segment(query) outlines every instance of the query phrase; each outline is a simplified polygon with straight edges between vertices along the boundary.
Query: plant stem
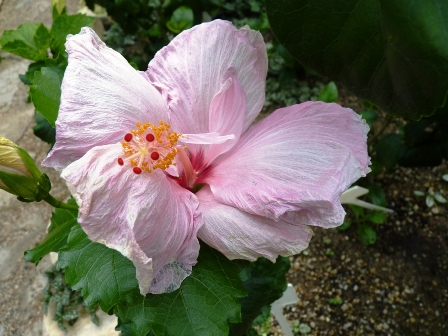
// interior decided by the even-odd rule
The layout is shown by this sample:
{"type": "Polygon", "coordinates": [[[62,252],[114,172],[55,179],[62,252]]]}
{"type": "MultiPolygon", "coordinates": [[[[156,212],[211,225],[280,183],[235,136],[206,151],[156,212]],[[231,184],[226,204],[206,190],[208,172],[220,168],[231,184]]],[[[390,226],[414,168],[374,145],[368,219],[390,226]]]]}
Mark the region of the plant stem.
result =
{"type": "Polygon", "coordinates": [[[386,119],[381,128],[372,138],[368,139],[367,143],[369,146],[374,144],[378,138],[378,137],[382,135],[385,130],[389,125],[393,119],[393,116],[388,115],[386,119]]]}
{"type": "Polygon", "coordinates": [[[50,195],[47,196],[47,197],[43,199],[45,201],[51,205],[56,208],[60,208],[70,210],[78,210],[78,208],[77,206],[68,204],[60,201],[56,199],[50,195]]]}

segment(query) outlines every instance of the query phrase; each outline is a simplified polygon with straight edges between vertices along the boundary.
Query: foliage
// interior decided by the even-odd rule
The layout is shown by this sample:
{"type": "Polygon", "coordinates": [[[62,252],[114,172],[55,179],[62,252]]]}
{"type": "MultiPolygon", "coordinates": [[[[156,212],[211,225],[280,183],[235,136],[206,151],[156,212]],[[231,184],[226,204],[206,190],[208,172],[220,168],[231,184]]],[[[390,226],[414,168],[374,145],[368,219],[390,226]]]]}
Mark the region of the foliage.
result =
{"type": "Polygon", "coordinates": [[[202,335],[207,332],[216,335],[227,335],[229,328],[227,322],[238,323],[241,317],[239,299],[247,294],[241,281],[248,279],[250,272],[250,263],[242,261],[231,261],[206,245],[202,245],[198,263],[193,269],[193,273],[182,282],[181,288],[171,293],[155,295],[149,294],[145,297],[140,294],[133,264],[118,252],[98,243],[91,242],[78,224],[71,228],[66,247],[60,253],[59,265],[66,270],[65,280],[75,289],[80,290],[87,305],[91,306],[99,304],[103,311],[116,313],[124,324],[129,324],[136,335],[146,335],[151,329],[155,335],[178,335],[182,332],[193,335],[202,335]]]}
{"type": "Polygon", "coordinates": [[[430,116],[439,108],[444,107],[448,93],[448,46],[446,36],[448,29],[447,19],[448,3],[444,0],[410,2],[405,0],[374,1],[338,0],[334,1],[314,0],[287,0],[283,1],[267,0],[267,12],[272,29],[276,37],[297,60],[321,74],[340,83],[360,97],[374,103],[389,113],[417,120],[422,116],[430,116]]]}
{"type": "Polygon", "coordinates": [[[43,66],[38,70],[34,71],[34,77],[31,85],[30,86],[30,96],[37,112],[41,114],[50,124],[54,128],[58,113],[60,102],[62,80],[67,64],[67,58],[60,53],[57,59],[47,59],[44,66],[43,66]]]}
{"type": "Polygon", "coordinates": [[[240,300],[242,307],[242,319],[241,323],[231,325],[231,336],[245,335],[249,331],[255,322],[255,326],[260,321],[257,316],[261,316],[261,322],[267,318],[262,319],[270,312],[270,304],[281,297],[287,286],[285,274],[289,270],[290,266],[289,258],[279,256],[275,264],[264,258],[260,258],[255,262],[251,264],[252,268],[251,277],[243,283],[244,288],[248,291],[248,295],[240,300]]]}
{"type": "Polygon", "coordinates": [[[266,95],[264,109],[267,111],[278,106],[287,106],[311,100],[317,100],[321,92],[324,88],[324,84],[319,81],[315,81],[313,85],[310,85],[310,81],[300,80],[297,77],[297,73],[302,70],[291,56],[282,45],[275,41],[267,43],[267,50],[269,63],[268,74],[266,81],[266,95]]]}
{"type": "Polygon", "coordinates": [[[167,28],[172,32],[177,34],[184,30],[191,28],[193,25],[194,16],[191,8],[185,6],[181,6],[174,11],[172,15],[170,20],[166,24],[167,28]]]}
{"type": "Polygon", "coordinates": [[[340,297],[337,297],[329,299],[329,304],[334,305],[340,305],[344,302],[343,301],[340,297]]]}
{"type": "Polygon", "coordinates": [[[53,11],[53,22],[51,30],[51,38],[50,47],[51,51],[55,58],[61,54],[63,55],[66,54],[64,45],[68,34],[75,34],[79,33],[81,28],[86,26],[90,26],[94,23],[94,18],[87,16],[83,14],[67,15],[64,8],[60,14],[55,8],[53,11]]]}
{"type": "Polygon", "coordinates": [[[51,38],[50,32],[43,24],[31,23],[26,23],[21,25],[15,30],[5,30],[0,39],[0,44],[3,51],[12,53],[21,57],[35,61],[45,60],[47,56],[47,50],[50,44],[51,38]]]}
{"type": "MultiPolygon", "coordinates": [[[[426,205],[430,208],[437,204],[438,203],[443,204],[448,203],[446,199],[442,194],[438,192],[434,192],[433,188],[429,188],[426,195],[425,200],[426,205]]],[[[415,196],[424,197],[425,193],[421,191],[414,191],[415,196]]]]}
{"type": "Polygon", "coordinates": [[[270,327],[272,322],[272,318],[270,314],[270,309],[266,309],[268,310],[262,311],[266,313],[261,315],[260,314],[260,319],[259,321],[255,320],[254,323],[253,327],[255,327],[247,334],[250,336],[256,335],[261,336],[268,335],[270,332],[270,327]]]}
{"type": "MultiPolygon", "coordinates": [[[[382,224],[386,221],[387,217],[386,213],[382,211],[372,210],[367,212],[362,208],[358,206],[354,205],[349,205],[350,208],[355,216],[355,221],[357,225],[358,229],[358,237],[361,242],[365,245],[370,245],[376,243],[376,233],[374,229],[367,223],[378,224],[382,224]]],[[[351,226],[352,222],[351,220],[346,220],[342,225],[337,228],[341,231],[343,231],[347,229],[351,226]]]]}
{"type": "Polygon", "coordinates": [[[70,286],[64,282],[64,272],[56,264],[52,266],[51,270],[45,272],[46,277],[49,279],[44,289],[43,301],[44,309],[44,314],[47,315],[50,302],[55,302],[56,304],[55,315],[53,316],[53,320],[57,321],[59,328],[64,331],[68,331],[64,325],[64,321],[67,321],[68,325],[73,325],[81,314],[82,311],[86,311],[90,314],[91,320],[95,325],[99,325],[99,320],[96,314],[96,307],[88,307],[84,302],[80,292],[72,290],[70,286]]]}
{"type": "MultiPolygon", "coordinates": [[[[354,216],[354,221],[357,226],[358,239],[365,245],[370,245],[375,243],[377,238],[376,232],[372,226],[383,224],[387,219],[387,213],[376,210],[371,210],[367,211],[361,207],[350,204],[349,208],[354,216]]],[[[382,207],[386,206],[386,198],[384,193],[380,186],[375,184],[367,185],[369,192],[367,195],[372,203],[382,207]]],[[[342,225],[338,227],[338,230],[343,231],[347,230],[352,225],[353,221],[347,218],[342,225]]]]}
{"type": "Polygon", "coordinates": [[[333,82],[329,82],[323,89],[320,93],[316,100],[319,101],[328,102],[326,103],[336,102],[338,98],[338,90],[336,84],[333,82]]]}
{"type": "Polygon", "coordinates": [[[373,163],[375,167],[374,172],[378,171],[378,167],[384,167],[388,170],[392,169],[398,164],[405,167],[434,166],[441,164],[443,159],[448,159],[448,133],[445,131],[448,126],[448,114],[443,114],[443,111],[439,111],[430,117],[424,117],[418,121],[395,119],[391,117],[387,117],[383,119],[383,123],[378,125],[374,122],[378,119],[379,112],[375,106],[369,105],[368,110],[362,112],[361,114],[371,128],[369,143],[371,146],[371,154],[373,163]],[[394,131],[390,133],[382,134],[391,125],[394,131]]]}
{"type": "MultiPolygon", "coordinates": [[[[36,247],[24,252],[24,259],[27,261],[32,262],[37,264],[43,257],[51,252],[59,252],[61,248],[66,246],[68,236],[72,227],[77,223],[77,211],[57,208],[52,212],[51,223],[48,229],[48,233],[44,240],[36,247]]],[[[69,200],[69,204],[76,205],[75,200],[69,200]]]]}
{"type": "Polygon", "coordinates": [[[51,125],[39,112],[35,113],[35,119],[36,125],[33,127],[33,131],[35,135],[36,136],[45,142],[49,143],[50,144],[54,146],[56,133],[55,128],[54,129],[51,125]]]}

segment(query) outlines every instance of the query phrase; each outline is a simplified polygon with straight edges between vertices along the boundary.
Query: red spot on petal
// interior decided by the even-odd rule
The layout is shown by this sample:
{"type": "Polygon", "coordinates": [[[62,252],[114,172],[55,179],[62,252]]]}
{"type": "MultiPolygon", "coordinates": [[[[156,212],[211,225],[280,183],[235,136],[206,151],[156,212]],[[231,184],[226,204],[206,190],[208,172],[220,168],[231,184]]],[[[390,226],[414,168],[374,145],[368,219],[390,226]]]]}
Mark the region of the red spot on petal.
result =
{"type": "Polygon", "coordinates": [[[126,142],[130,142],[132,140],[133,136],[131,133],[127,133],[124,137],[124,139],[126,142]]]}
{"type": "Polygon", "coordinates": [[[134,167],[133,170],[134,173],[137,174],[137,175],[142,173],[142,169],[138,167],[134,167]]]}
{"type": "Polygon", "coordinates": [[[122,158],[118,158],[118,160],[117,160],[119,165],[123,166],[124,164],[124,162],[122,158]]]}
{"type": "Polygon", "coordinates": [[[151,159],[154,160],[158,160],[160,156],[158,152],[152,152],[151,155],[151,159]]]}
{"type": "Polygon", "coordinates": [[[147,134],[146,136],[146,140],[149,142],[153,142],[155,139],[154,135],[152,134],[147,134]]]}

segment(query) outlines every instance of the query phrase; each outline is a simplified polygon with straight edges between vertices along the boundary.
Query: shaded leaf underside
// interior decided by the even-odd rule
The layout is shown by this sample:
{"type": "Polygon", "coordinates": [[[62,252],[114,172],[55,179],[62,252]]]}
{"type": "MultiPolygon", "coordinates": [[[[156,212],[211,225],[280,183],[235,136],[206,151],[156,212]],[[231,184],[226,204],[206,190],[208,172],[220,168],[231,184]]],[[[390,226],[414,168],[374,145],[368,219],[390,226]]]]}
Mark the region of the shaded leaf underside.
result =
{"type": "Polygon", "coordinates": [[[395,0],[289,0],[283,1],[267,0],[267,11],[274,34],[293,56],[305,65],[312,68],[321,74],[335,80],[360,97],[376,104],[386,111],[395,115],[417,119],[423,115],[427,116],[432,114],[436,108],[443,106],[448,92],[448,4],[445,0],[423,1],[395,0]]]}

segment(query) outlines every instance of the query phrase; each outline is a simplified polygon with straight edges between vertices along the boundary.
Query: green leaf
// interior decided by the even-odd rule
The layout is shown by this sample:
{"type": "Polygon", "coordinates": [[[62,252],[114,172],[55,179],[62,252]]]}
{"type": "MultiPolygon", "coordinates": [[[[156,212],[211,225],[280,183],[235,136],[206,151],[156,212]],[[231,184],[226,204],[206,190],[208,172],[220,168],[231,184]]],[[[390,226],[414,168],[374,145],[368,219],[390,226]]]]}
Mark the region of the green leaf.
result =
{"type": "Polygon", "coordinates": [[[385,222],[387,218],[387,214],[385,213],[386,212],[373,210],[374,211],[370,211],[366,216],[366,220],[367,220],[376,224],[382,224],[385,222]]]}
{"type": "Polygon", "coordinates": [[[267,322],[269,322],[269,326],[270,325],[270,321],[268,321],[271,315],[271,311],[270,306],[264,306],[261,310],[261,314],[257,316],[254,320],[252,324],[252,327],[256,326],[260,326],[267,322]]]}
{"type": "Polygon", "coordinates": [[[447,201],[441,194],[437,193],[435,193],[434,196],[435,200],[440,203],[447,203],[447,201]]]}
{"type": "Polygon", "coordinates": [[[121,331],[120,336],[134,336],[136,335],[133,331],[130,324],[126,324],[121,321],[119,317],[118,319],[118,323],[116,327],[115,328],[116,331],[121,331]]]}
{"type": "Polygon", "coordinates": [[[334,102],[336,102],[338,98],[338,90],[336,84],[333,82],[331,82],[326,85],[317,98],[317,101],[321,101],[329,103],[334,102]]]}
{"type": "Polygon", "coordinates": [[[36,125],[33,128],[34,135],[41,139],[42,140],[52,145],[54,145],[55,141],[56,130],[51,125],[40,113],[36,113],[35,116],[36,125]]]}
{"type": "Polygon", "coordinates": [[[80,226],[76,223],[72,228],[69,234],[66,247],[62,249],[59,255],[59,267],[65,268],[65,281],[75,290],[81,290],[85,303],[91,307],[95,306],[97,301],[103,311],[108,312],[122,299],[127,295],[135,292],[139,293],[137,281],[135,275],[135,268],[131,261],[123,256],[117,251],[109,248],[102,244],[91,242],[80,226]]]}
{"type": "Polygon", "coordinates": [[[409,167],[422,166],[435,166],[441,164],[443,158],[448,159],[448,134],[446,130],[448,126],[448,113],[444,113],[440,111],[428,118],[423,118],[418,121],[407,122],[403,129],[406,150],[398,163],[403,166],[409,167]]]}
{"type": "Polygon", "coordinates": [[[448,31],[448,2],[444,0],[423,1],[391,0],[384,1],[372,0],[361,1],[357,0],[267,0],[266,5],[268,16],[274,35],[290,52],[302,64],[339,83],[358,96],[379,106],[386,112],[399,116],[415,119],[433,114],[438,107],[444,106],[448,93],[448,47],[447,39],[448,31]]]}
{"type": "Polygon", "coordinates": [[[170,20],[166,23],[167,28],[174,33],[179,33],[184,30],[191,28],[193,25],[194,16],[193,12],[191,8],[185,6],[181,6],[174,11],[172,15],[170,20]]]}
{"type": "Polygon", "coordinates": [[[311,332],[311,327],[309,325],[302,323],[299,326],[299,333],[302,334],[307,334],[311,332]]]}
{"type": "Polygon", "coordinates": [[[162,29],[159,24],[154,24],[151,28],[147,30],[147,34],[150,36],[155,37],[161,36],[163,33],[162,29]]]}
{"type": "Polygon", "coordinates": [[[45,61],[38,61],[30,64],[27,71],[24,75],[19,75],[19,77],[22,81],[23,83],[27,85],[31,85],[34,79],[34,74],[35,72],[40,70],[44,65],[45,67],[45,61]]]}
{"type": "Polygon", "coordinates": [[[366,111],[361,112],[361,117],[366,121],[369,126],[372,126],[373,124],[377,119],[378,118],[378,114],[374,111],[370,110],[366,110],[366,111]]]}
{"type": "Polygon", "coordinates": [[[367,195],[367,197],[371,200],[373,204],[384,207],[388,206],[387,205],[386,197],[384,192],[380,185],[376,184],[371,184],[366,187],[369,191],[367,195]]]}
{"type": "Polygon", "coordinates": [[[55,122],[57,118],[60,103],[61,89],[61,85],[65,69],[67,65],[65,57],[61,55],[56,59],[46,59],[45,66],[40,69],[40,71],[34,71],[34,76],[33,85],[30,86],[30,96],[37,112],[41,113],[45,117],[52,127],[55,127],[55,122]]]}
{"type": "Polygon", "coordinates": [[[374,244],[376,241],[376,232],[369,225],[365,224],[359,224],[358,227],[358,236],[361,242],[362,243],[367,246],[368,245],[374,244]]]}
{"type": "Polygon", "coordinates": [[[427,206],[430,207],[434,206],[435,202],[434,197],[433,195],[427,195],[426,199],[425,200],[427,206]]]}
{"type": "Polygon", "coordinates": [[[345,220],[341,225],[336,228],[340,231],[344,231],[348,229],[351,225],[351,221],[345,220]]]}
{"type": "Polygon", "coordinates": [[[342,305],[343,301],[341,298],[337,297],[336,298],[332,298],[328,300],[329,304],[334,305],[342,305]]]}
{"type": "Polygon", "coordinates": [[[198,259],[198,263],[193,269],[192,274],[183,281],[180,289],[168,294],[155,295],[149,294],[145,297],[135,295],[127,306],[118,305],[118,315],[124,323],[130,323],[136,335],[145,335],[151,329],[155,336],[169,335],[211,335],[216,336],[229,334],[229,327],[228,322],[236,323],[241,320],[241,307],[239,299],[247,295],[246,291],[243,287],[242,281],[248,278],[250,270],[250,262],[242,261],[231,261],[221,254],[204,244],[201,244],[201,251],[198,259]]]}
{"type": "Polygon", "coordinates": [[[403,142],[403,136],[399,134],[388,134],[379,140],[376,146],[376,157],[377,161],[381,163],[387,170],[393,168],[403,155],[405,151],[405,146],[403,142]]]}
{"type": "Polygon", "coordinates": [[[242,309],[242,322],[237,324],[231,324],[230,335],[234,336],[246,334],[252,326],[255,319],[267,309],[269,310],[271,304],[282,296],[287,287],[286,274],[290,267],[289,258],[279,256],[274,264],[267,259],[261,258],[254,262],[250,278],[244,282],[244,288],[246,288],[249,294],[245,297],[241,299],[242,309]]]}
{"type": "Polygon", "coordinates": [[[138,66],[135,62],[132,61],[128,63],[134,68],[134,69],[138,71],[138,69],[139,71],[138,66]]]}
{"type": "Polygon", "coordinates": [[[50,33],[46,27],[42,24],[32,23],[21,24],[16,30],[5,30],[0,39],[1,50],[35,61],[44,60],[47,56],[47,50],[50,44],[50,33]]]}
{"type": "Polygon", "coordinates": [[[355,215],[356,219],[358,219],[363,218],[365,213],[363,208],[359,206],[351,204],[348,204],[349,208],[352,210],[355,215]]]}
{"type": "Polygon", "coordinates": [[[53,23],[51,30],[52,39],[50,45],[52,51],[56,56],[58,53],[65,54],[65,46],[66,38],[68,34],[78,34],[83,26],[91,26],[96,18],[87,16],[83,14],[67,15],[64,12],[57,16],[53,23]]]}
{"type": "MultiPolygon", "coordinates": [[[[51,224],[48,229],[48,233],[44,240],[36,247],[30,250],[25,251],[24,255],[24,259],[29,262],[37,263],[46,255],[51,252],[59,252],[60,249],[66,245],[68,236],[72,227],[77,223],[77,211],[57,208],[53,211],[51,219],[51,224]]],[[[76,206],[76,203],[72,198],[68,203],[76,206]]]]}
{"type": "Polygon", "coordinates": [[[243,261],[231,261],[218,252],[202,243],[197,265],[193,267],[193,273],[183,281],[180,288],[172,293],[141,296],[135,274],[135,268],[132,262],[116,251],[101,244],[90,241],[79,225],[75,225],[69,234],[67,245],[59,255],[59,266],[65,269],[65,280],[73,289],[81,291],[87,306],[93,306],[98,303],[103,311],[110,312],[114,309],[124,326],[131,326],[134,335],[145,336],[151,329],[155,335],[227,335],[229,330],[228,321],[239,322],[241,315],[239,299],[247,294],[241,282],[249,277],[250,263],[243,261]]]}

